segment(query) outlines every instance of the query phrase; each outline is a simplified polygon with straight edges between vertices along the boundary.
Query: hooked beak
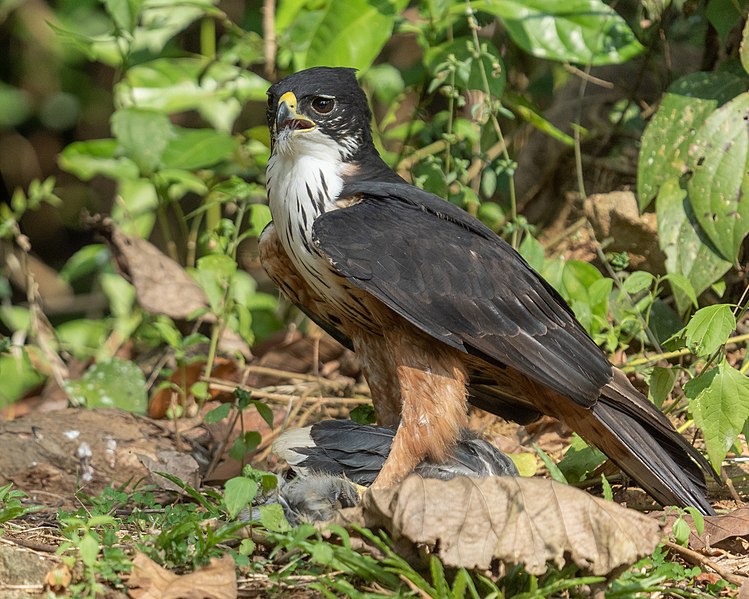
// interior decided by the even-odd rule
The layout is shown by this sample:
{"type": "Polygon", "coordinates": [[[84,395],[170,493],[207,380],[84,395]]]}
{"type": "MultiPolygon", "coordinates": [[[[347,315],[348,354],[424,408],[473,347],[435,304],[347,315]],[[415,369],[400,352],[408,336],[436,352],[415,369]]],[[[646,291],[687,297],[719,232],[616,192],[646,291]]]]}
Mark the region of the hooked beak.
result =
{"type": "Polygon", "coordinates": [[[286,128],[294,131],[312,130],[316,127],[315,123],[296,112],[297,106],[297,97],[291,92],[287,92],[281,96],[277,109],[276,120],[276,131],[279,132],[286,128]]]}

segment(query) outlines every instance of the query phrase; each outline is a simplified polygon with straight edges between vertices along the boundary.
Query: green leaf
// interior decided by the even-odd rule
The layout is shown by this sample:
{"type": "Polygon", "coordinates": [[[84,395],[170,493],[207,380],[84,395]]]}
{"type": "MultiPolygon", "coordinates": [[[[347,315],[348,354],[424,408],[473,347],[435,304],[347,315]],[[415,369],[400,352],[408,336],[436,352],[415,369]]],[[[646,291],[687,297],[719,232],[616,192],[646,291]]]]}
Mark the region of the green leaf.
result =
{"type": "Polygon", "coordinates": [[[238,146],[238,141],[228,134],[210,129],[193,129],[175,128],[175,137],[170,139],[162,157],[163,165],[168,168],[192,170],[209,167],[229,158],[238,146]]]}
{"type": "Polygon", "coordinates": [[[675,368],[666,368],[658,366],[654,367],[649,380],[648,399],[659,408],[661,408],[665,400],[673,389],[678,373],[675,368]]]}
{"type": "Polygon", "coordinates": [[[89,533],[86,533],[81,540],[78,546],[81,560],[86,566],[91,567],[97,563],[100,548],[99,543],[93,535],[89,533]]]}
{"type": "Polygon", "coordinates": [[[107,361],[99,362],[91,366],[79,380],[65,382],[65,391],[75,404],[91,407],[114,407],[136,413],[145,413],[147,406],[146,381],[142,371],[131,361],[114,358],[107,361]]]}
{"type": "MultiPolygon", "coordinates": [[[[479,0],[472,3],[472,8],[477,11],[490,13],[502,21],[513,41],[523,49],[536,57],[559,61],[593,65],[616,64],[624,62],[640,54],[643,48],[625,21],[611,8],[599,0],[479,0]]],[[[450,10],[454,14],[465,12],[465,7],[457,2],[450,10]]]]}
{"type": "Polygon", "coordinates": [[[118,142],[118,152],[134,161],[142,173],[147,175],[158,169],[162,163],[162,156],[170,140],[175,135],[173,126],[166,115],[157,111],[138,108],[124,108],[116,111],[113,115],[111,120],[112,130],[118,142]]]}
{"type": "Polygon", "coordinates": [[[534,443],[533,447],[537,454],[539,456],[549,472],[552,479],[561,483],[568,484],[567,479],[558,466],[551,458],[538,444],[534,443]]]}
{"type": "Polygon", "coordinates": [[[6,84],[0,81],[0,127],[5,128],[12,128],[20,124],[27,119],[31,112],[31,104],[28,92],[6,84]]]}
{"type": "Polygon", "coordinates": [[[688,165],[693,174],[688,182],[688,196],[697,220],[709,238],[725,259],[735,261],[742,241],[749,231],[749,131],[745,124],[749,118],[749,93],[743,93],[711,114],[698,130],[689,147],[688,165]]]}
{"type": "Polygon", "coordinates": [[[140,9],[145,0],[102,0],[105,8],[119,30],[120,29],[132,33],[135,26],[140,9]]]}
{"type": "Polygon", "coordinates": [[[143,238],[148,238],[153,228],[156,218],[156,212],[159,202],[158,195],[153,183],[147,179],[120,180],[119,189],[119,201],[114,203],[111,215],[116,224],[128,235],[133,235],[143,238]]]}
{"type": "Polygon", "coordinates": [[[241,510],[250,505],[256,494],[257,490],[257,483],[245,477],[241,476],[230,479],[225,483],[224,500],[229,516],[233,519],[237,517],[241,510]]]}
{"type": "Polygon", "coordinates": [[[274,415],[272,409],[266,404],[260,400],[252,400],[251,403],[256,409],[268,426],[269,428],[273,428],[274,420],[274,415]]]}
{"type": "Polygon", "coordinates": [[[232,406],[228,403],[224,403],[206,413],[204,417],[204,424],[213,424],[227,418],[230,412],[232,406]]]}
{"type": "Polygon", "coordinates": [[[663,278],[663,280],[669,281],[673,290],[678,289],[683,295],[687,297],[692,304],[693,307],[698,308],[698,303],[697,296],[694,288],[691,282],[682,274],[676,272],[667,274],[663,278]]]}
{"type": "Polygon", "coordinates": [[[590,446],[581,438],[577,435],[573,435],[572,441],[562,460],[559,462],[558,467],[567,481],[576,482],[580,482],[584,480],[602,463],[608,458],[599,450],[590,446]]]}
{"type": "Polygon", "coordinates": [[[91,244],[85,246],[76,252],[69,258],[60,271],[60,278],[69,283],[74,282],[99,270],[109,264],[110,256],[107,246],[103,244],[91,244]]]}
{"type": "Polygon", "coordinates": [[[230,457],[237,461],[242,462],[244,458],[258,447],[262,439],[260,433],[253,431],[249,431],[236,439],[229,452],[230,457]]]}
{"type": "Polygon", "coordinates": [[[668,180],[681,177],[688,171],[688,151],[697,130],[711,113],[724,103],[746,90],[748,80],[726,71],[693,73],[681,78],[672,84],[663,98],[658,110],[650,121],[642,137],[638,165],[637,183],[638,201],[641,210],[648,206],[658,194],[661,186],[668,180]]]}
{"type": "Polygon", "coordinates": [[[279,504],[271,504],[269,505],[264,505],[259,507],[260,517],[261,524],[267,529],[274,532],[285,532],[291,529],[284,514],[282,506],[279,504]]]}
{"type": "Polygon", "coordinates": [[[686,291],[678,283],[678,277],[671,279],[672,287],[678,310],[682,315],[692,306],[696,306],[696,298],[731,267],[731,263],[723,259],[714,248],[697,222],[687,196],[687,192],[680,185],[678,179],[672,178],[661,186],[656,204],[659,244],[666,257],[666,268],[670,275],[680,275],[686,278],[692,288],[692,292],[686,291]]]}
{"type": "Polygon", "coordinates": [[[190,110],[197,110],[214,128],[229,133],[243,106],[248,101],[265,101],[267,88],[270,84],[257,74],[237,66],[211,61],[207,58],[161,58],[129,68],[124,80],[115,86],[116,100],[123,106],[132,106],[136,97],[138,106],[170,114],[190,110]]]}
{"type": "Polygon", "coordinates": [[[652,284],[654,280],[654,276],[650,273],[645,271],[636,271],[627,276],[622,285],[622,286],[625,291],[631,295],[635,295],[648,289],[652,284]]]}
{"type": "Polygon", "coordinates": [[[193,275],[205,292],[213,312],[218,315],[223,312],[226,294],[237,270],[237,263],[226,255],[215,254],[202,257],[197,262],[197,267],[193,275]]]}
{"type": "Polygon", "coordinates": [[[740,23],[743,16],[738,3],[734,0],[709,0],[705,9],[705,15],[710,23],[715,29],[723,45],[726,42],[728,35],[734,27],[740,23]]]}
{"type": "Polygon", "coordinates": [[[718,304],[698,310],[692,317],[685,330],[686,345],[694,353],[702,357],[708,357],[725,344],[730,335],[736,329],[736,320],[733,314],[731,307],[725,304],[718,304]]]}
{"type": "MultiPolygon", "coordinates": [[[[372,63],[391,36],[396,17],[406,5],[405,0],[348,0],[329,2],[315,26],[309,33],[309,46],[306,51],[295,56],[295,65],[299,69],[315,66],[343,66],[366,70],[372,63]]],[[[307,15],[302,11],[297,18],[308,19],[307,15]]]]}
{"type": "Polygon", "coordinates": [[[26,348],[22,348],[17,354],[0,355],[0,392],[0,408],[6,407],[22,397],[27,393],[44,382],[45,377],[34,368],[30,359],[26,348]]]}
{"type": "Polygon", "coordinates": [[[84,359],[94,357],[105,342],[111,330],[111,323],[104,319],[76,319],[60,324],[56,329],[57,336],[63,348],[79,359],[84,359]]]}
{"type": "Polygon", "coordinates": [[[87,181],[97,175],[101,175],[116,179],[133,179],[139,176],[138,165],[129,158],[122,156],[116,157],[117,141],[113,139],[94,140],[74,142],[66,146],[59,155],[58,160],[60,168],[75,175],[82,180],[87,181]]]}
{"type": "Polygon", "coordinates": [[[749,417],[749,381],[746,376],[730,366],[724,358],[719,366],[701,374],[684,386],[685,393],[690,402],[690,407],[697,425],[702,429],[709,458],[714,467],[719,470],[722,462],[749,417]]]}

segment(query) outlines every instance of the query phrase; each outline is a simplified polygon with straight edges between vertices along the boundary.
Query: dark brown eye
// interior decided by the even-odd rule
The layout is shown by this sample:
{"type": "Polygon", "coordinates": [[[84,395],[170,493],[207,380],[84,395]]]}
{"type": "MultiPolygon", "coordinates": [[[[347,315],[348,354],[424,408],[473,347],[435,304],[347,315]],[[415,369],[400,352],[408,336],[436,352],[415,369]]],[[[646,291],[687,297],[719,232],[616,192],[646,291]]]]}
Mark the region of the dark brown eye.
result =
{"type": "Polygon", "coordinates": [[[330,113],[333,109],[335,104],[335,99],[328,97],[319,96],[312,99],[311,105],[312,109],[319,114],[326,114],[330,113]]]}

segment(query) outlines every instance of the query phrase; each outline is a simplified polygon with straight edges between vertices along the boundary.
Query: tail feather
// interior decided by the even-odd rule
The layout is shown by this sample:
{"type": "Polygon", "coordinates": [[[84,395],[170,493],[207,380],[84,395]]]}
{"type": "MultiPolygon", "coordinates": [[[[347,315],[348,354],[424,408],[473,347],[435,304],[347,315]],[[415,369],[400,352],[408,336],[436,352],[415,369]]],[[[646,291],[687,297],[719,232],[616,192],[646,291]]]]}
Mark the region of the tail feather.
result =
{"type": "Polygon", "coordinates": [[[578,427],[582,435],[597,445],[615,462],[657,500],[664,505],[694,506],[707,516],[716,513],[706,499],[705,473],[709,473],[718,479],[717,474],[706,459],[674,429],[669,420],[631,385],[624,374],[615,369],[613,379],[602,391],[601,397],[578,427]],[[600,426],[604,427],[607,434],[601,434],[600,426]]]}

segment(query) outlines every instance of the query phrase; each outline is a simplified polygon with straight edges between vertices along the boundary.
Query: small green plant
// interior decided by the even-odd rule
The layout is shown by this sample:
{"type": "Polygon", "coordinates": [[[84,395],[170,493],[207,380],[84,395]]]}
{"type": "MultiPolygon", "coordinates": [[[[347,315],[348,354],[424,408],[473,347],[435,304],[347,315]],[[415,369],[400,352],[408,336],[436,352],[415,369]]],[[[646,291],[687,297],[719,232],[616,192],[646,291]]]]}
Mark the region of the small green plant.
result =
{"type": "Polygon", "coordinates": [[[0,524],[6,523],[38,510],[40,506],[34,506],[24,505],[23,500],[28,498],[28,495],[22,491],[13,489],[13,483],[8,484],[0,487],[0,524]]]}

